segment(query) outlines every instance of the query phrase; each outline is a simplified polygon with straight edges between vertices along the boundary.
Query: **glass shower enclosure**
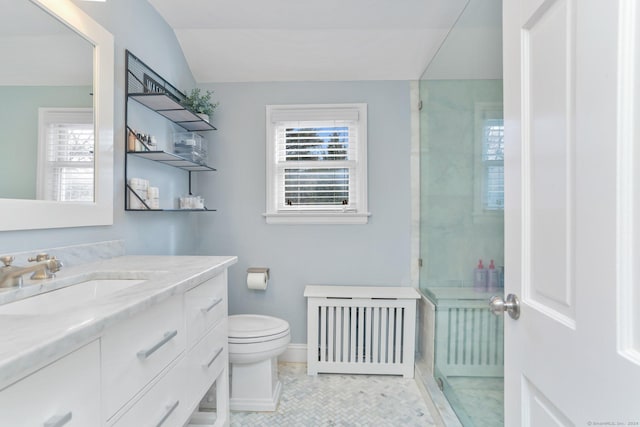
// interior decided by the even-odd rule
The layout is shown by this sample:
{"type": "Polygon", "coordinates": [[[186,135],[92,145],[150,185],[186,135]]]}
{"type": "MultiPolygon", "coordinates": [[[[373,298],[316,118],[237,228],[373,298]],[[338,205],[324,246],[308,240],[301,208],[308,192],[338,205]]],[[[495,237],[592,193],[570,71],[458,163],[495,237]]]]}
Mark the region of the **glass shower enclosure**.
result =
{"type": "Polygon", "coordinates": [[[503,153],[501,0],[470,0],[420,80],[420,97],[422,104],[420,115],[420,256],[423,263],[420,272],[420,289],[432,303],[435,319],[434,376],[463,426],[503,426],[503,318],[490,314],[487,302],[492,295],[501,295],[504,259],[503,199],[504,195],[503,153]]]}

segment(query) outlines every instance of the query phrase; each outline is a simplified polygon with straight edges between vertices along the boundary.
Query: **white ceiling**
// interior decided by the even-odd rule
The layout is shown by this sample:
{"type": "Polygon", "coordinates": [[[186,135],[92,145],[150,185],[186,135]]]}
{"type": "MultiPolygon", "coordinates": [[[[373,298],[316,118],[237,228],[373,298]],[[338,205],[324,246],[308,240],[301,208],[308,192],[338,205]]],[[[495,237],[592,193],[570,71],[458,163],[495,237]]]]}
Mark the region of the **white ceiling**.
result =
{"type": "Polygon", "coordinates": [[[197,83],[221,82],[276,81],[379,80],[409,80],[418,79],[469,0],[185,0],[148,0],[175,31],[197,83]]]}
{"type": "Polygon", "coordinates": [[[0,57],[3,61],[0,70],[0,85],[42,85],[46,86],[91,85],[93,78],[93,46],[74,31],[42,9],[29,1],[0,0],[0,57]]]}

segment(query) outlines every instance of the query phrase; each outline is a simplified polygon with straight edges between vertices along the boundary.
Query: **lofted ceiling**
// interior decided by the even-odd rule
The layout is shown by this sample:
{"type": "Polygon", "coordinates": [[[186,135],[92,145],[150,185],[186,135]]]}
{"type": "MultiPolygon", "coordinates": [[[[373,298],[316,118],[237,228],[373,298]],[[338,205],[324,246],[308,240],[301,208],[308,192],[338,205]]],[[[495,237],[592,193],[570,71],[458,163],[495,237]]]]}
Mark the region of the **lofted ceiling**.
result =
{"type": "Polygon", "coordinates": [[[174,30],[197,83],[222,82],[365,80],[409,80],[418,79],[469,0],[180,0],[148,0],[174,30]]]}

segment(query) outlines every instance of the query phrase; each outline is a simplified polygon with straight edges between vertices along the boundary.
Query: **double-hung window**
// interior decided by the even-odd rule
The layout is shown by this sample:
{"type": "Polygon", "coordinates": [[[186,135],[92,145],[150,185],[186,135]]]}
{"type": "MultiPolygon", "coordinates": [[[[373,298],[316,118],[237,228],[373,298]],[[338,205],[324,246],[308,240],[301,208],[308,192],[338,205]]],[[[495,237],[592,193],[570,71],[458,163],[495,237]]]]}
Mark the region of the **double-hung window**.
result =
{"type": "Polygon", "coordinates": [[[267,223],[364,224],[368,221],[367,202],[366,116],[367,112],[366,104],[350,104],[324,105],[268,105],[266,109],[267,133],[267,204],[266,217],[267,223]]]}

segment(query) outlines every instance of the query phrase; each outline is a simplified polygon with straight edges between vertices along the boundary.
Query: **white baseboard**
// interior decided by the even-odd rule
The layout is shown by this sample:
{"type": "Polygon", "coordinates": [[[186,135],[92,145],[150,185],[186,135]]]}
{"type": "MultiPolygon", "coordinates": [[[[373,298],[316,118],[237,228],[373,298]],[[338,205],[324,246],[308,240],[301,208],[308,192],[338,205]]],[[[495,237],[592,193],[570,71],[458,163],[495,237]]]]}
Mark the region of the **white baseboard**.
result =
{"type": "Polygon", "coordinates": [[[297,344],[293,343],[288,345],[286,351],[277,357],[279,362],[302,363],[306,363],[307,359],[307,344],[297,344]]]}

